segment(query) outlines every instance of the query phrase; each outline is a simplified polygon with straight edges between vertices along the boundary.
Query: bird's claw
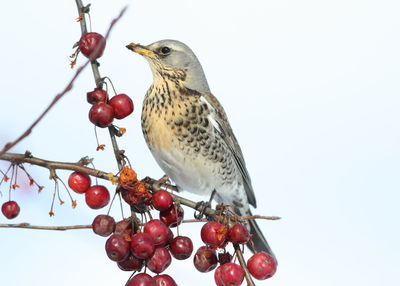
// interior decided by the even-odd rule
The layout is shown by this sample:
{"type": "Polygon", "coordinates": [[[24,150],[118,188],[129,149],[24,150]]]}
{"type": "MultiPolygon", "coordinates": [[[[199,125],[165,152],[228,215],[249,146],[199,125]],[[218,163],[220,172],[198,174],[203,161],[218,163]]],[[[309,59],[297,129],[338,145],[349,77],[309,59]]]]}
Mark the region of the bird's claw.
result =
{"type": "Polygon", "coordinates": [[[205,213],[206,209],[211,207],[211,202],[201,201],[197,203],[194,209],[195,209],[194,217],[199,220],[203,218],[206,214],[205,213]]]}

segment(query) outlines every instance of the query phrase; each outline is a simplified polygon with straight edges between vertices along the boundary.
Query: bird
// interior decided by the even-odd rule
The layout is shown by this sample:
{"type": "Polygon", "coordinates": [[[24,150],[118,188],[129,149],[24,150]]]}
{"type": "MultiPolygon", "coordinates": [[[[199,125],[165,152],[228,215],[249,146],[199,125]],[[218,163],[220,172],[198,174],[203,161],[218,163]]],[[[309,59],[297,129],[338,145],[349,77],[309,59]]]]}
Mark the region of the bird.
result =
{"type": "MultiPolygon", "coordinates": [[[[185,44],[179,41],[167,39],[155,42],[146,46],[130,42],[126,47],[132,51],[143,56],[148,62],[153,75],[153,81],[144,98],[142,109],[141,122],[143,134],[146,142],[157,163],[169,178],[173,180],[179,190],[184,190],[201,195],[210,195],[214,192],[216,201],[225,205],[233,206],[235,213],[241,216],[252,216],[249,205],[257,207],[256,200],[249,173],[246,166],[242,151],[229,123],[226,113],[220,102],[211,92],[203,69],[198,59],[192,50],[185,44]]],[[[248,248],[252,251],[264,251],[276,258],[255,220],[249,220],[247,224],[252,236],[253,246],[248,248]]]]}

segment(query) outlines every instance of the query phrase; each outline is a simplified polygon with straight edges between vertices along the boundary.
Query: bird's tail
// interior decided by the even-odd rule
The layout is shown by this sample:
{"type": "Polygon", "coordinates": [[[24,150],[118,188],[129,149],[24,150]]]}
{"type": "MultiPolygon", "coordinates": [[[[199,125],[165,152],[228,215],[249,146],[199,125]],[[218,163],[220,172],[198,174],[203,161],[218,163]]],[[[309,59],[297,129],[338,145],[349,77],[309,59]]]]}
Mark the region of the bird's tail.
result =
{"type": "MultiPolygon", "coordinates": [[[[276,261],[276,257],[272,251],[268,243],[258,225],[256,221],[257,220],[248,220],[248,224],[250,228],[250,232],[252,236],[252,240],[253,245],[252,246],[250,241],[248,244],[248,248],[254,253],[254,249],[256,252],[263,251],[274,257],[276,261]]],[[[249,210],[245,213],[251,216],[252,214],[250,210],[249,210]]]]}

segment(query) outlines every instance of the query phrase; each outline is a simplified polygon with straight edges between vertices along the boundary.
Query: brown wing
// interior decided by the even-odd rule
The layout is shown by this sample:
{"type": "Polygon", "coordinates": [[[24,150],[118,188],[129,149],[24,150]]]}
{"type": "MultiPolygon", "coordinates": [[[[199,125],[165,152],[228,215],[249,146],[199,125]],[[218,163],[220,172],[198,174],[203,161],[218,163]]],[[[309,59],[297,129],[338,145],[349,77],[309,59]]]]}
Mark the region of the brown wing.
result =
{"type": "Polygon", "coordinates": [[[232,154],[234,158],[236,164],[242,176],[245,190],[247,195],[248,201],[252,206],[256,207],[256,200],[253,188],[252,189],[251,180],[249,174],[247,170],[243,155],[241,149],[233,132],[231,128],[226,114],[222,106],[215,96],[210,93],[205,93],[207,94],[202,94],[203,100],[211,107],[213,119],[217,125],[215,128],[221,135],[232,154]]]}

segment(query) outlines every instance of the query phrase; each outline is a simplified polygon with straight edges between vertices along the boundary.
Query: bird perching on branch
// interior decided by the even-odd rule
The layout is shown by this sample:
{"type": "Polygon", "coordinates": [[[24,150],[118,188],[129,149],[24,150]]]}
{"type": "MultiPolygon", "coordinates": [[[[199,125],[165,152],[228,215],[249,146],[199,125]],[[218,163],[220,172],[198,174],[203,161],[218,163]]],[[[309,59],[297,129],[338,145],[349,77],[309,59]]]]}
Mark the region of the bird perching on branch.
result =
{"type": "MultiPolygon", "coordinates": [[[[144,99],[141,119],[142,129],[145,139],[155,159],[162,169],[176,184],[179,189],[202,195],[210,195],[215,190],[215,198],[217,202],[233,206],[238,215],[247,216],[251,215],[249,204],[256,208],[256,199],[241,149],[229,123],[227,116],[221,104],[211,93],[202,67],[197,58],[190,48],[181,42],[173,40],[162,40],[146,46],[130,43],[127,48],[145,57],[148,61],[153,74],[153,83],[148,90],[144,99]]],[[[264,251],[274,256],[267,242],[255,220],[249,220],[248,225],[250,229],[256,251],[264,251]]]]}

